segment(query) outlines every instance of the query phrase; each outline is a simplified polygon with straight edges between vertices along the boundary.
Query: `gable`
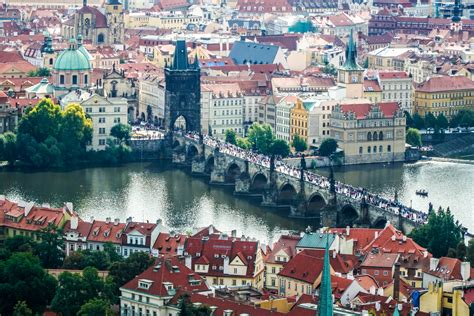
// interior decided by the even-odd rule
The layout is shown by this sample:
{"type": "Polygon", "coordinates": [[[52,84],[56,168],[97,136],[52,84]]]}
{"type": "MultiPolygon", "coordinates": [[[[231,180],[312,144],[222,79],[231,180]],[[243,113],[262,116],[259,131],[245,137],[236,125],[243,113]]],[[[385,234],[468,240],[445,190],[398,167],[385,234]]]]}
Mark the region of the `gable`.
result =
{"type": "Polygon", "coordinates": [[[98,106],[111,105],[112,103],[108,100],[98,95],[93,95],[88,99],[82,102],[81,105],[84,106],[98,106]]]}

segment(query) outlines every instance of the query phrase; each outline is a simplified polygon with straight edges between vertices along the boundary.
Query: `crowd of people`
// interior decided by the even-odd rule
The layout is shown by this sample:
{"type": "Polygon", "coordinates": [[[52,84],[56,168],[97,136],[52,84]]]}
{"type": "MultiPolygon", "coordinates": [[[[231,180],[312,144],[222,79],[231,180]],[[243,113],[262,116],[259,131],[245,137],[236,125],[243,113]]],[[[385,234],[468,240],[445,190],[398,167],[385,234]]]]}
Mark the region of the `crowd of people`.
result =
{"type": "MultiPolygon", "coordinates": [[[[395,199],[389,199],[379,195],[368,192],[366,189],[335,181],[335,189],[338,194],[342,194],[360,202],[364,200],[367,203],[383,209],[418,223],[426,223],[428,214],[413,209],[402,204],[395,199]]],[[[194,133],[189,133],[185,136],[197,141],[201,141],[206,145],[218,149],[218,151],[265,167],[270,168],[271,158],[267,156],[251,151],[240,148],[234,145],[210,136],[204,136],[194,133]]],[[[329,189],[330,185],[330,180],[326,177],[314,173],[307,170],[302,170],[298,167],[288,165],[281,159],[275,158],[275,171],[294,177],[299,178],[303,177],[304,181],[314,184],[324,189],[329,189]]]]}

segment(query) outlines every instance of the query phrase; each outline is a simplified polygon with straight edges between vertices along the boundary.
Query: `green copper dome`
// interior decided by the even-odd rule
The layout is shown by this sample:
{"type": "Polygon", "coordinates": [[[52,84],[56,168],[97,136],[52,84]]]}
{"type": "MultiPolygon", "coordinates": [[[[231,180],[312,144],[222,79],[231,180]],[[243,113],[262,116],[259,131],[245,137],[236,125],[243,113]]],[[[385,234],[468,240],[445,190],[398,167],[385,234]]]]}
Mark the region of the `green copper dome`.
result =
{"type": "Polygon", "coordinates": [[[67,71],[75,71],[90,70],[91,66],[90,62],[87,56],[77,48],[76,42],[72,39],[70,42],[70,47],[59,55],[54,65],[54,70],[67,71]]]}

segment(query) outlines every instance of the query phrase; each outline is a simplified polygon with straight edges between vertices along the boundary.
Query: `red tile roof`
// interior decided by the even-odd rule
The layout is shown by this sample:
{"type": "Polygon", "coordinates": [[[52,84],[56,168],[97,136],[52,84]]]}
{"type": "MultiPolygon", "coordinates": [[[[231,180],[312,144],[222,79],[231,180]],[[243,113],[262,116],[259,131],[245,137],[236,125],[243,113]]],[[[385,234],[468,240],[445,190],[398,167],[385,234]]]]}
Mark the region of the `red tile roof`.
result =
{"type": "Polygon", "coordinates": [[[87,237],[89,234],[90,230],[92,226],[92,223],[83,221],[83,220],[79,218],[78,220],[78,224],[77,229],[71,229],[71,222],[69,219],[66,223],[63,230],[64,230],[64,233],[73,232],[77,232],[79,235],[79,237],[87,237]]]}
{"type": "Polygon", "coordinates": [[[436,276],[444,280],[463,280],[461,272],[461,267],[462,261],[456,258],[441,257],[434,271],[433,270],[425,269],[425,273],[436,276]]]}
{"type": "Polygon", "coordinates": [[[122,233],[125,228],[126,223],[116,223],[112,221],[107,222],[103,221],[94,220],[88,236],[87,241],[90,242],[104,243],[109,242],[115,244],[121,244],[122,240],[122,233]]]}
{"type": "Polygon", "coordinates": [[[22,61],[24,61],[23,57],[18,52],[0,51],[0,63],[14,63],[22,61]]]}
{"type": "Polygon", "coordinates": [[[382,90],[377,80],[373,79],[375,80],[364,79],[364,85],[363,83],[364,92],[381,92],[382,90]]]}
{"type": "Polygon", "coordinates": [[[460,90],[474,89],[474,82],[468,78],[463,76],[446,76],[442,77],[434,77],[430,78],[426,81],[418,85],[415,89],[416,92],[443,92],[445,91],[449,92],[453,91],[460,90]]]}
{"type": "Polygon", "coordinates": [[[382,230],[381,229],[363,228],[330,228],[329,232],[338,234],[343,237],[347,240],[354,240],[354,252],[360,251],[366,247],[382,230]]]}
{"type": "Polygon", "coordinates": [[[236,7],[238,11],[243,12],[251,12],[261,14],[275,12],[286,12],[290,13],[293,9],[287,0],[238,0],[236,7]]]}
{"type": "Polygon", "coordinates": [[[392,268],[397,261],[399,256],[397,253],[388,253],[378,252],[380,253],[368,254],[367,256],[363,262],[362,261],[361,267],[386,268],[392,268]]]}
{"type": "Polygon", "coordinates": [[[158,236],[152,248],[159,251],[159,255],[164,257],[175,256],[177,252],[178,247],[183,247],[187,237],[186,235],[179,234],[173,235],[166,233],[161,232],[158,236]]]}
{"type": "Polygon", "coordinates": [[[152,223],[130,222],[126,224],[126,227],[122,235],[122,244],[127,244],[127,235],[134,231],[138,232],[142,235],[146,236],[145,241],[145,246],[149,248],[151,243],[151,235],[154,229],[156,228],[157,224],[153,223],[152,223]]]}
{"type": "Polygon", "coordinates": [[[293,259],[289,261],[278,275],[281,276],[299,280],[307,283],[314,284],[322,272],[324,264],[323,259],[318,256],[314,256],[306,251],[302,251],[296,255],[293,259]]]}
{"type": "Polygon", "coordinates": [[[400,79],[404,79],[409,78],[409,77],[408,73],[401,71],[389,71],[385,72],[379,72],[379,76],[381,80],[400,79]]]}
{"type": "Polygon", "coordinates": [[[158,258],[153,265],[130,281],[121,287],[121,288],[149,294],[154,296],[163,297],[175,296],[174,290],[187,291],[192,292],[209,290],[204,280],[198,275],[188,268],[176,257],[171,257],[169,258],[158,258]],[[140,280],[146,280],[151,281],[151,286],[147,289],[139,286],[140,280]],[[166,286],[166,281],[172,284],[174,289],[170,291],[166,286]]]}
{"type": "MultiPolygon", "coordinates": [[[[368,103],[364,104],[341,104],[341,112],[354,112],[357,119],[364,119],[368,114],[374,105],[368,103]]],[[[385,102],[383,103],[379,103],[378,105],[386,118],[392,118],[394,115],[399,109],[399,104],[396,102],[385,102]]]]}
{"type": "Polygon", "coordinates": [[[298,235],[282,235],[277,242],[274,243],[272,251],[270,252],[265,260],[266,263],[283,263],[280,261],[276,261],[275,255],[281,251],[285,252],[291,260],[296,254],[296,245],[302,237],[298,235]]]}

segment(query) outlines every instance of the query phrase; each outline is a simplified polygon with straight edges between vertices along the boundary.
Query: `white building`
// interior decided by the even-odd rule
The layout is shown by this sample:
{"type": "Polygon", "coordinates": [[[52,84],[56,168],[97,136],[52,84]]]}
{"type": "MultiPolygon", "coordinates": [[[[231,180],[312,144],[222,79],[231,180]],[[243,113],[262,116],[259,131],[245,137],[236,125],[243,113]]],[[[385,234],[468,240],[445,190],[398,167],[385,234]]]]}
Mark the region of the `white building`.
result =
{"type": "Polygon", "coordinates": [[[93,133],[92,142],[88,149],[93,150],[103,150],[106,148],[107,140],[112,138],[110,134],[112,127],[117,124],[127,124],[127,108],[128,106],[127,99],[123,98],[107,98],[94,94],[92,96],[80,104],[85,110],[86,113],[91,117],[93,125],[93,133]]]}
{"type": "Polygon", "coordinates": [[[152,246],[156,240],[160,232],[167,232],[168,230],[162,225],[162,221],[160,219],[155,223],[148,223],[132,222],[130,217],[129,218],[125,229],[123,233],[122,246],[122,256],[126,258],[127,257],[136,252],[145,252],[150,254],[152,246]]]}
{"type": "Polygon", "coordinates": [[[165,90],[165,83],[163,78],[159,76],[154,75],[150,75],[140,79],[139,88],[139,97],[138,108],[139,118],[143,120],[156,122],[159,126],[164,118],[165,90]]]}
{"type": "Polygon", "coordinates": [[[399,102],[400,105],[403,111],[406,111],[411,114],[412,103],[413,95],[413,78],[407,73],[402,71],[398,71],[384,72],[380,71],[378,75],[379,81],[379,85],[382,89],[382,102],[399,102]]]}
{"type": "Polygon", "coordinates": [[[297,96],[288,96],[282,98],[276,105],[276,117],[275,130],[276,138],[284,140],[290,143],[290,112],[297,100],[297,96]]]}

